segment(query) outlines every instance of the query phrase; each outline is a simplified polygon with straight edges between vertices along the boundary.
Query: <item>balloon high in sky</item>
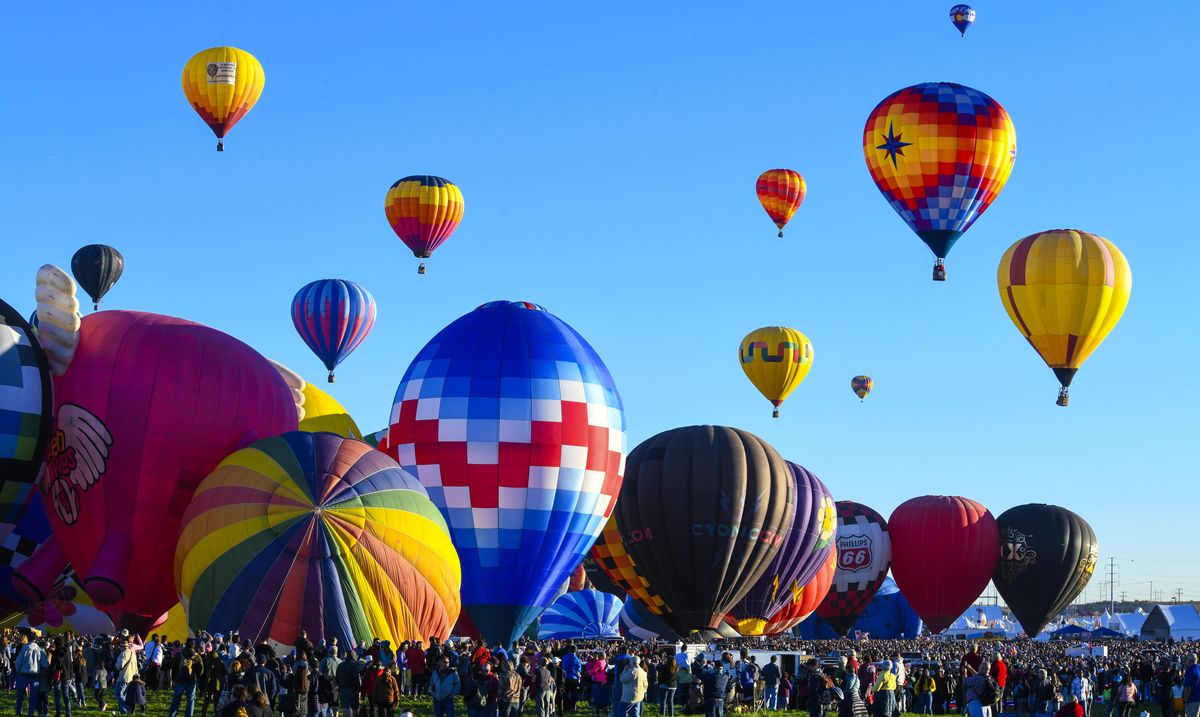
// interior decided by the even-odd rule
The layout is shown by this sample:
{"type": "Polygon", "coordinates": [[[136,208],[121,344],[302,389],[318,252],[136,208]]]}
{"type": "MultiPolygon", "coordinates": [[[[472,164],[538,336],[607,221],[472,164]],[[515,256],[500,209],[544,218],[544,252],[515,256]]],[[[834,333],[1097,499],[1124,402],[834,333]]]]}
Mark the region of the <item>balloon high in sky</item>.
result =
{"type": "Polygon", "coordinates": [[[124,257],[116,248],[101,244],[92,244],[80,248],[74,255],[71,262],[72,272],[80,287],[84,289],[92,299],[95,309],[99,308],[100,301],[122,276],[124,269],[124,257]]]}
{"type": "Polygon", "coordinates": [[[759,392],[774,406],[773,417],[779,417],[779,409],[783,402],[804,379],[812,368],[814,357],[813,346],[804,334],[794,329],[781,326],[772,326],[756,329],[744,337],[739,348],[739,361],[744,373],[759,392]]]}
{"type": "MultiPolygon", "coordinates": [[[[462,219],[465,207],[462,193],[455,184],[444,178],[428,175],[414,175],[397,180],[389,189],[385,198],[385,211],[388,222],[396,234],[417,258],[427,258],[453,234],[462,219]]],[[[425,274],[425,262],[418,266],[418,273],[425,274]]]]}
{"type": "Polygon", "coordinates": [[[804,200],[807,189],[806,182],[800,173],[790,169],[771,169],[762,173],[756,183],[756,193],[764,209],[779,230],[778,236],[782,238],[784,229],[804,200]]]}
{"type": "Polygon", "coordinates": [[[217,151],[224,151],[224,139],[229,130],[253,108],[262,93],[266,77],[259,61],[248,52],[232,47],[214,47],[195,54],[186,64],[182,73],[182,84],[185,97],[199,116],[211,129],[218,139],[217,151]]]}
{"type": "Polygon", "coordinates": [[[965,33],[974,22],[976,18],[976,10],[967,4],[956,4],[950,9],[949,16],[951,21],[960,34],[965,37],[965,33]]]}
{"type": "Polygon", "coordinates": [[[328,371],[328,382],[333,383],[335,379],[334,369],[352,353],[367,337],[374,326],[377,312],[375,300],[367,290],[354,282],[338,279],[324,279],[309,283],[298,291],[292,301],[291,314],[293,325],[303,341],[322,362],[328,371]]]}

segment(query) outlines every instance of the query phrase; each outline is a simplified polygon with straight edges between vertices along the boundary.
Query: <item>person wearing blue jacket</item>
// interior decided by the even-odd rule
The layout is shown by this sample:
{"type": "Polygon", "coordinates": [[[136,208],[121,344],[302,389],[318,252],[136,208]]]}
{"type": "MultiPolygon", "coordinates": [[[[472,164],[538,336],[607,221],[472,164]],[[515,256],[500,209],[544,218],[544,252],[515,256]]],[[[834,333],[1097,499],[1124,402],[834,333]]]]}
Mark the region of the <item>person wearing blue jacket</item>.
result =
{"type": "Polygon", "coordinates": [[[564,678],[564,686],[563,707],[566,712],[575,712],[577,699],[583,664],[576,654],[576,647],[571,644],[561,659],[561,667],[564,678]]]}

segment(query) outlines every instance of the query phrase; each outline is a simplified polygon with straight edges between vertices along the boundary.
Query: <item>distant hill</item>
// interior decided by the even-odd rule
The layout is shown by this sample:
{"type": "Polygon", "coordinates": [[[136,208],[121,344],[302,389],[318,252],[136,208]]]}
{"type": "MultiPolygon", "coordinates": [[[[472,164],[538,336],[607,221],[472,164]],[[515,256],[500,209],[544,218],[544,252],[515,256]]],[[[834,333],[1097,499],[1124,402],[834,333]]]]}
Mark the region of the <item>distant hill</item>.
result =
{"type": "MultiPolygon", "coordinates": [[[[1109,609],[1109,603],[1104,601],[1073,605],[1067,609],[1068,614],[1088,615],[1093,614],[1102,614],[1109,609]]],[[[1133,612],[1140,608],[1146,612],[1150,612],[1157,603],[1148,601],[1129,600],[1127,601],[1115,601],[1113,605],[1113,612],[1124,613],[1133,612]]],[[[1200,601],[1189,601],[1192,605],[1200,608],[1200,601]]],[[[1165,602],[1161,604],[1172,604],[1165,602]]]]}

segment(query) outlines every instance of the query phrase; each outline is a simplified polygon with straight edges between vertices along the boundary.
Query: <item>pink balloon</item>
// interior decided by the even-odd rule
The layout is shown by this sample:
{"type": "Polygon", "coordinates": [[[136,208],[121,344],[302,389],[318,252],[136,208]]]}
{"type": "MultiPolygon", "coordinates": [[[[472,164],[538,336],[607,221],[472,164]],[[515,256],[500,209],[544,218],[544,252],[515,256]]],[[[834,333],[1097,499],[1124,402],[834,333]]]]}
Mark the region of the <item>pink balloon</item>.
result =
{"type": "MultiPolygon", "coordinates": [[[[288,388],[273,366],[249,346],[217,330],[176,318],[139,312],[103,311],[83,318],[79,348],[66,375],[54,380],[55,421],[39,487],[59,546],[54,548],[73,565],[90,597],[119,623],[149,623],[179,601],[171,577],[180,518],[198,485],[226,456],[253,441],[297,429],[297,413],[288,388]]],[[[42,591],[50,560],[34,555],[22,586],[25,592],[42,591]]]]}

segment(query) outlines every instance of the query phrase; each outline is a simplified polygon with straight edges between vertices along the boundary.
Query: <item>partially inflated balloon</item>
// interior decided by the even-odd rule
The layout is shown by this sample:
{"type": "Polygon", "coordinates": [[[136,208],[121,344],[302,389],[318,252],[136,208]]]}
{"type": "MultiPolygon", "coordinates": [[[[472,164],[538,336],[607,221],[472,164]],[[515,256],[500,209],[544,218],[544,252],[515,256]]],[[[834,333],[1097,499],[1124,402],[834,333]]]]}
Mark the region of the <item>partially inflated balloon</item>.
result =
{"type": "Polygon", "coordinates": [[[783,230],[803,201],[806,194],[806,182],[801,174],[791,169],[771,169],[761,174],[756,183],[756,193],[764,209],[779,230],[779,237],[783,238],[783,230]]]}
{"type": "Polygon", "coordinates": [[[658,640],[677,641],[681,638],[662,616],[650,612],[640,601],[626,598],[619,618],[622,631],[628,639],[651,641],[658,640]]]}
{"type": "Polygon", "coordinates": [[[662,616],[680,633],[715,627],[771,566],[779,552],[796,513],[795,480],[787,463],[768,443],[748,432],[722,426],[692,426],[669,430],[644,441],[630,454],[627,474],[615,512],[621,540],[651,587],[661,596],[668,610],[662,616]]]}
{"type": "Polygon", "coordinates": [[[211,632],[233,629],[256,642],[266,639],[290,645],[301,628],[316,640],[335,637],[344,645],[369,643],[373,637],[398,643],[433,636],[447,638],[459,612],[460,567],[444,521],[417,480],[400,469],[393,460],[364,443],[332,434],[297,431],[259,441],[229,456],[200,485],[184,516],[174,560],[175,579],[192,628],[211,632]]]}
{"type": "Polygon", "coordinates": [[[299,290],[292,301],[291,316],[295,329],[302,339],[329,371],[328,380],[331,384],[335,380],[334,369],[362,343],[372,330],[376,317],[376,303],[368,290],[353,282],[340,279],[324,279],[309,283],[299,290]]]}
{"type": "Polygon", "coordinates": [[[4,539],[24,513],[46,450],[52,411],[52,400],[50,366],[34,331],[19,313],[5,302],[0,301],[0,544],[8,544],[4,539]]]}
{"type": "MultiPolygon", "coordinates": [[[[462,218],[465,206],[462,193],[456,185],[444,178],[428,175],[413,175],[398,180],[391,186],[385,198],[385,211],[389,224],[397,235],[417,258],[429,258],[433,252],[453,234],[462,218]]],[[[425,264],[421,263],[417,272],[425,274],[425,264]]]]}
{"type": "Polygon", "coordinates": [[[212,130],[218,139],[217,151],[223,151],[223,139],[227,133],[255,104],[261,95],[265,82],[265,75],[259,61],[246,51],[231,47],[214,47],[197,53],[186,64],[182,73],[182,85],[185,96],[199,116],[212,130]]]}
{"type": "Polygon", "coordinates": [[[954,26],[960,31],[960,35],[965,36],[965,32],[976,19],[976,10],[967,4],[956,4],[950,9],[949,16],[954,26]]]}
{"type": "Polygon", "coordinates": [[[571,574],[568,580],[567,592],[576,592],[587,589],[593,589],[582,562],[571,574]]]}
{"type": "Polygon", "coordinates": [[[1016,151],[1015,131],[1009,115],[999,103],[980,91],[952,83],[923,83],[899,90],[881,101],[869,115],[864,131],[863,150],[871,176],[891,206],[935,254],[934,280],[945,280],[944,258],[958,239],[990,205],[1005,184],[1014,166],[1016,151]]]}
{"type": "Polygon", "coordinates": [[[836,505],[837,517],[837,529],[836,546],[838,562],[831,590],[815,611],[840,635],[846,636],[857,618],[866,608],[886,578],[891,564],[892,546],[887,523],[878,513],[869,507],[852,501],[838,501],[836,505]]]}
{"type": "Polygon", "coordinates": [[[794,482],[795,516],[789,528],[785,531],[781,548],[762,576],[726,615],[725,619],[735,626],[741,635],[752,636],[763,635],[768,624],[781,609],[792,603],[804,585],[808,584],[820,569],[828,560],[837,523],[833,499],[825,485],[814,475],[801,466],[787,461],[794,482]]]}
{"type": "Polygon", "coordinates": [[[1094,573],[1098,556],[1098,544],[1091,526],[1080,516],[1064,508],[1043,504],[1027,504],[1011,508],[996,518],[1000,536],[1000,555],[992,578],[997,590],[1029,636],[1035,636],[1084,589],[1094,573]]]}
{"type": "Polygon", "coordinates": [[[569,592],[560,597],[542,613],[538,630],[538,639],[598,639],[619,637],[619,619],[624,604],[618,597],[594,590],[569,592]]]}
{"type": "Polygon", "coordinates": [[[763,634],[769,636],[778,635],[791,630],[813,613],[829,592],[837,566],[837,550],[831,550],[825,563],[809,582],[792,591],[788,603],[770,619],[764,629],[763,634]]]}
{"type": "Polygon", "coordinates": [[[1066,406],[1069,400],[1068,389],[1078,369],[1118,323],[1129,301],[1132,280],[1129,266],[1124,256],[1111,241],[1086,232],[1075,230],[1052,230],[1024,237],[1005,252],[998,269],[998,285],[1001,300],[1012,322],[1053,371],[1061,384],[1058,405],[1066,406]]]}
{"type": "Polygon", "coordinates": [[[897,507],[887,522],[892,538],[892,573],[897,585],[932,632],[937,633],[945,629],[978,598],[991,578],[999,555],[999,535],[995,518],[983,505],[970,499],[954,496],[924,496],[911,499],[897,507]]]}
{"type": "MultiPolygon", "coordinates": [[[[64,376],[54,380],[55,420],[39,485],[56,537],[61,562],[73,565],[90,596],[119,622],[126,616],[153,621],[179,599],[170,580],[163,580],[172,565],[175,534],[199,481],[230,453],[256,439],[296,429],[296,410],[287,386],[270,362],[242,342],[216,330],[176,318],[138,312],[106,311],[84,317],[76,355],[64,376]]],[[[37,553],[17,570],[41,566],[25,585],[32,600],[45,596],[62,566],[36,560],[37,553]]]]}
{"type": "Polygon", "coordinates": [[[303,389],[305,416],[299,425],[300,430],[311,432],[331,432],[347,438],[362,440],[363,436],[358,426],[345,408],[334,398],[311,383],[306,383],[303,389]]]}
{"type": "Polygon", "coordinates": [[[851,382],[852,391],[863,401],[870,393],[873,387],[873,380],[870,376],[860,375],[854,377],[851,382]]]}
{"type": "Polygon", "coordinates": [[[639,573],[636,565],[621,539],[614,514],[606,523],[585,561],[585,566],[589,567],[589,577],[603,592],[628,595],[630,599],[642,603],[651,614],[660,615],[667,610],[662,599],[639,573]]]}
{"type": "Polygon", "coordinates": [[[35,298],[37,303],[38,337],[44,351],[53,376],[62,376],[70,365],[78,344],[80,323],[79,305],[76,295],[76,283],[61,269],[52,265],[43,265],[37,272],[35,298]]]}
{"type": "Polygon", "coordinates": [[[108,245],[92,244],[80,248],[72,257],[72,273],[75,279],[91,298],[96,310],[104,295],[111,289],[120,278],[124,269],[124,257],[118,250],[108,245]]]}
{"type": "Polygon", "coordinates": [[[481,306],[448,325],[424,347],[409,366],[396,392],[386,449],[427,488],[431,499],[446,517],[463,566],[463,605],[487,640],[509,644],[524,632],[586,555],[613,509],[624,471],[625,422],[621,399],[607,368],[589,344],[563,320],[529,302],[495,301],[481,306]]]}
{"type": "Polygon", "coordinates": [[[739,348],[739,362],[745,374],[762,395],[770,401],[775,408],[773,416],[778,418],[780,406],[787,397],[804,379],[811,368],[814,357],[813,347],[806,336],[795,329],[779,326],[758,328],[744,337],[739,348]]]}

